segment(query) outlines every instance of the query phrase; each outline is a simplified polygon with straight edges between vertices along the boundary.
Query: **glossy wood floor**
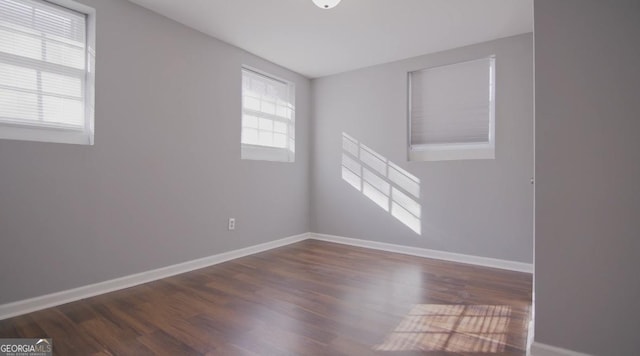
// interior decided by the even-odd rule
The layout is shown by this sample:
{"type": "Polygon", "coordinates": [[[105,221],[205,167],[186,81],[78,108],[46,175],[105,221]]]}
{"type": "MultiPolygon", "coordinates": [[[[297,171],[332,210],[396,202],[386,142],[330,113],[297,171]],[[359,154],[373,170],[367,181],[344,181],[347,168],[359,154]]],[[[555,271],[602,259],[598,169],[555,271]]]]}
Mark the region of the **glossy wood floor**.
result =
{"type": "Polygon", "coordinates": [[[531,300],[531,275],[413,257],[310,240],[158,281],[6,320],[0,322],[0,337],[52,337],[56,355],[177,355],[198,354],[221,355],[403,355],[416,354],[439,355],[524,355],[531,300]]]}

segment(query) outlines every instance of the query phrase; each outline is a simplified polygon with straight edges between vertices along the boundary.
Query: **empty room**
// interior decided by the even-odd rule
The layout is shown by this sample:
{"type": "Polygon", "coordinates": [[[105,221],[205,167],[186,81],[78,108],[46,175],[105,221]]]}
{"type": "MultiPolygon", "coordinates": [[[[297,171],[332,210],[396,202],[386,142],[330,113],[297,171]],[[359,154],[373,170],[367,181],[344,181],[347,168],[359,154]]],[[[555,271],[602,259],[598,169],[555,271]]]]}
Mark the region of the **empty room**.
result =
{"type": "Polygon", "coordinates": [[[0,355],[391,355],[628,356],[640,353],[640,309],[640,139],[640,1],[627,0],[0,0],[0,355]]]}

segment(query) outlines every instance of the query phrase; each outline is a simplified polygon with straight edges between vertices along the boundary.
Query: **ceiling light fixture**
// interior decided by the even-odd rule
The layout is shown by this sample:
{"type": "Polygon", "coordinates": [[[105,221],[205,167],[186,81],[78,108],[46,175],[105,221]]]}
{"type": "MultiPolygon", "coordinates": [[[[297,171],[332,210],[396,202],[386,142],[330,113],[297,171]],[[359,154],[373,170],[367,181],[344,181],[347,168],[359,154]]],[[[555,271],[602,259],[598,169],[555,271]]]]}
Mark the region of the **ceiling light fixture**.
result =
{"type": "Polygon", "coordinates": [[[330,9],[336,6],[340,3],[341,0],[313,0],[314,4],[323,9],[330,9]]]}

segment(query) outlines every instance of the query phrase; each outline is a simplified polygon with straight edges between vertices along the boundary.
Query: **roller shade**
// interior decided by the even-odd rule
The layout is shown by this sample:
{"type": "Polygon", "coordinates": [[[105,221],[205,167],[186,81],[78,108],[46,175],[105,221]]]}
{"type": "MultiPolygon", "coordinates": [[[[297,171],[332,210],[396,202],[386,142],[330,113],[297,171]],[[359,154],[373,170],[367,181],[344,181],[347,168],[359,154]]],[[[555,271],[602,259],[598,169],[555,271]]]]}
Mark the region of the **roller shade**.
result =
{"type": "Polygon", "coordinates": [[[493,108],[494,94],[494,57],[489,57],[481,59],[410,72],[410,139],[412,148],[428,145],[469,144],[488,143],[492,141],[493,108]]]}

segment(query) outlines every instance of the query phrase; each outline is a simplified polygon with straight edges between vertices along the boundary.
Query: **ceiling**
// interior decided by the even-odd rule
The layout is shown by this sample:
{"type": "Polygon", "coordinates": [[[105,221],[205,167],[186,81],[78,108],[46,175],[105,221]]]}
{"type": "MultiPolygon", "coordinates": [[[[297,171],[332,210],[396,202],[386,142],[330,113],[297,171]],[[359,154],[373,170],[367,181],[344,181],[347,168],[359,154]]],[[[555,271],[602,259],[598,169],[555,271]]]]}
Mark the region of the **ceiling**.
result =
{"type": "Polygon", "coordinates": [[[311,78],[321,77],[337,73],[508,36],[529,32],[533,31],[533,0],[344,0],[335,8],[328,10],[317,8],[310,0],[129,0],[174,20],[311,78]]]}

